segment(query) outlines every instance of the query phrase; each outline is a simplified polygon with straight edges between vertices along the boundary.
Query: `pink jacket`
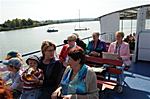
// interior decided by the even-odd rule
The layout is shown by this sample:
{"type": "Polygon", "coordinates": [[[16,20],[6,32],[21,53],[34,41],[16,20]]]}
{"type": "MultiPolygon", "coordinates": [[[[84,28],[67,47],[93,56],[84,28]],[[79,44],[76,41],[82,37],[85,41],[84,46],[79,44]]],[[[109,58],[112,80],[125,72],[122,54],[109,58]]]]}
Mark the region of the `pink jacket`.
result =
{"type": "MultiPolygon", "coordinates": [[[[127,66],[131,65],[130,54],[129,44],[125,42],[122,42],[120,49],[120,56],[122,59],[125,66],[127,66]]],[[[108,52],[113,53],[115,52],[117,42],[115,41],[116,42],[112,42],[109,47],[108,52]]]]}

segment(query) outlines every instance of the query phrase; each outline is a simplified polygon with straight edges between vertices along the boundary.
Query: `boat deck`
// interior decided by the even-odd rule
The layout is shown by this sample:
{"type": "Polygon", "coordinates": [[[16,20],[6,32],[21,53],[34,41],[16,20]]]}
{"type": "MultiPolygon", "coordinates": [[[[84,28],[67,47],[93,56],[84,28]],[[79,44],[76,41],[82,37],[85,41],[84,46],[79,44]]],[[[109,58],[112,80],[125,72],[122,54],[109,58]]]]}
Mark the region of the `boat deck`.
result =
{"type": "Polygon", "coordinates": [[[103,92],[99,94],[101,94],[101,98],[99,99],[150,99],[150,65],[149,67],[150,63],[150,62],[145,62],[141,61],[141,62],[136,63],[132,65],[132,66],[129,70],[124,72],[125,76],[124,80],[123,93],[119,94],[114,91],[110,90],[106,90],[103,92]]]}

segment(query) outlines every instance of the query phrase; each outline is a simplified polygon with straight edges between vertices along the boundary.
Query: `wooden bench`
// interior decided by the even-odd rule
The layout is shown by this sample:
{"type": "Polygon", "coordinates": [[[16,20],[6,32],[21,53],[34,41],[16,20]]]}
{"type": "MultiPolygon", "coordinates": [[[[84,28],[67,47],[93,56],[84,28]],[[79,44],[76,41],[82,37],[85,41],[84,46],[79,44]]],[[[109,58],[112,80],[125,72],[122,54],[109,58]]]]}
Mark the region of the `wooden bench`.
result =
{"type": "MultiPolygon", "coordinates": [[[[105,64],[112,65],[117,67],[118,66],[122,66],[123,62],[120,60],[105,59],[97,57],[90,56],[86,55],[86,61],[87,65],[92,66],[95,64],[93,63],[100,64],[105,64]]],[[[116,85],[117,87],[117,81],[112,80],[108,79],[101,78],[101,75],[100,75],[96,73],[97,75],[97,85],[100,90],[105,90],[106,88],[110,89],[114,89],[115,87],[116,85]]],[[[122,71],[115,68],[109,67],[108,66],[107,71],[108,73],[115,74],[117,75],[123,73],[122,71]]]]}

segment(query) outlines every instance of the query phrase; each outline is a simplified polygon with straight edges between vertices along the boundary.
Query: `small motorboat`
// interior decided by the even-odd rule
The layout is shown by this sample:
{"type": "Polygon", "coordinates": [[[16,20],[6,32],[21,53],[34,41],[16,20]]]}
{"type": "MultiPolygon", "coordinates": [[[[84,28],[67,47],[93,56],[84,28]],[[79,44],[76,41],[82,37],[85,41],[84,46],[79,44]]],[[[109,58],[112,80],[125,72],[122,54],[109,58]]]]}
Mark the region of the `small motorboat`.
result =
{"type": "Polygon", "coordinates": [[[58,32],[58,29],[56,29],[53,27],[54,28],[50,28],[46,31],[49,32],[58,32]]]}
{"type": "Polygon", "coordinates": [[[89,30],[89,28],[75,28],[74,31],[84,31],[89,30]]]}

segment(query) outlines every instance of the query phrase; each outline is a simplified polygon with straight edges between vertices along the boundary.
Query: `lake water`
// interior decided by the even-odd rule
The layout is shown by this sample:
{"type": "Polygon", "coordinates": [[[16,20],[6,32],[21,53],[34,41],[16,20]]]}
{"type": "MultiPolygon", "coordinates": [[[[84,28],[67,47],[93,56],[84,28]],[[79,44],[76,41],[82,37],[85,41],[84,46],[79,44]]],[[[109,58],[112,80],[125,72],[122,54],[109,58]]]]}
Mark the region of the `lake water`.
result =
{"type": "MultiPolygon", "coordinates": [[[[66,23],[64,24],[57,24],[44,26],[32,28],[26,29],[16,30],[12,31],[0,32],[0,60],[4,59],[4,58],[8,52],[13,50],[16,51],[20,52],[22,54],[28,53],[33,51],[40,50],[41,44],[43,40],[46,40],[53,41],[56,45],[64,43],[63,42],[63,40],[67,38],[67,36],[75,32],[74,29],[78,24],[79,23],[66,23]],[[48,27],[55,27],[60,31],[56,32],[48,33],[47,31],[48,27]]],[[[81,31],[78,33],[80,37],[81,38],[89,36],[91,36],[92,32],[96,31],[100,31],[100,29],[99,22],[97,21],[93,22],[84,22],[80,23],[81,26],[90,28],[90,30],[86,31],[81,31]]]]}
{"type": "MultiPolygon", "coordinates": [[[[75,26],[78,26],[78,23],[74,22],[75,23],[71,23],[57,24],[44,26],[32,28],[26,29],[16,30],[10,31],[0,32],[0,60],[4,59],[4,58],[8,52],[14,50],[12,51],[17,51],[21,53],[22,54],[24,54],[35,51],[40,50],[41,45],[42,41],[47,40],[52,41],[57,45],[62,44],[64,39],[66,39],[68,35],[69,35],[73,33],[76,31],[74,31],[75,26]],[[47,31],[48,27],[55,27],[60,31],[56,32],[48,33],[47,31]]],[[[79,34],[80,38],[82,38],[86,37],[91,36],[92,32],[98,31],[99,33],[100,29],[100,26],[99,21],[96,21],[92,22],[81,22],[80,25],[82,27],[86,27],[91,29],[87,31],[83,31],[77,32],[79,34]]],[[[59,50],[61,49],[57,49],[57,52],[61,51],[59,50]]],[[[129,27],[125,27],[128,28],[125,30],[129,29],[129,27]]]]}

